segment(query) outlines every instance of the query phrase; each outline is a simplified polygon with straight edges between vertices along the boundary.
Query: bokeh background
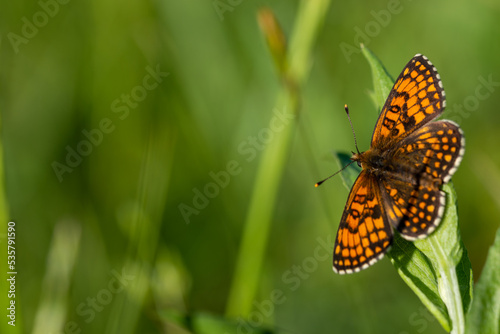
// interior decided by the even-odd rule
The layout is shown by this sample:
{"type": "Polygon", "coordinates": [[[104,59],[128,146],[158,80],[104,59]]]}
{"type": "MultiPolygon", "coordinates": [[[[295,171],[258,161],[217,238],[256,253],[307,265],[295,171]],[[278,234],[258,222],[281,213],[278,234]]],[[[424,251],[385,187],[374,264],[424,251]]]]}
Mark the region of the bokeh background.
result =
{"type": "MultiPolygon", "coordinates": [[[[257,12],[265,5],[274,12],[288,38],[301,11],[300,1],[96,1],[3,2],[0,24],[0,101],[3,157],[2,272],[6,272],[6,232],[8,220],[16,222],[16,328],[1,323],[2,333],[186,333],[175,323],[201,312],[216,317],[225,315],[243,232],[261,159],[272,139],[264,139],[274,116],[288,106],[279,97],[283,85],[257,21],[257,12]],[[205,202],[195,195],[213,181],[213,175],[227,170],[229,163],[237,172],[205,202]],[[254,137],[259,148],[243,155],[241,150],[251,144],[254,137]]],[[[458,196],[460,227],[477,281],[500,220],[500,154],[498,149],[500,114],[500,2],[491,0],[473,1],[331,1],[311,47],[308,72],[300,90],[300,109],[278,178],[271,181],[277,183],[276,201],[272,203],[270,225],[254,303],[254,318],[235,317],[241,324],[250,321],[288,333],[436,333],[445,332],[402,281],[387,258],[357,275],[337,276],[331,270],[331,247],[317,248],[334,237],[348,193],[338,176],[316,189],[313,184],[339,169],[332,152],[354,150],[354,141],[342,106],[348,104],[361,151],[367,149],[378,113],[368,93],[373,88],[369,64],[358,51],[360,41],[372,50],[395,78],[413,55],[421,52],[430,58],[442,77],[448,104],[443,117],[459,122],[467,138],[465,158],[453,179],[458,196]],[[282,291],[271,312],[262,309],[274,291],[282,291]]],[[[2,309],[7,305],[6,286],[2,281],[2,309]]]]}

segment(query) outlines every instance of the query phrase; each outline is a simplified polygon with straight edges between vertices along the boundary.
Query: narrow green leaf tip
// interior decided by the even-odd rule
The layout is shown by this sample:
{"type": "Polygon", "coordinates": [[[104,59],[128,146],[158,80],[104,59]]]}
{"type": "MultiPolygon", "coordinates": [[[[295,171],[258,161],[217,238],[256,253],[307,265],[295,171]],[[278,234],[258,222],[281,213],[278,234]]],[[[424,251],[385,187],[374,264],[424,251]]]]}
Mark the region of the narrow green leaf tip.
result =
{"type": "Polygon", "coordinates": [[[498,267],[500,263],[500,229],[498,229],[494,243],[490,248],[487,259],[480,278],[476,285],[475,294],[471,309],[468,315],[466,325],[466,334],[481,334],[485,333],[500,334],[500,271],[498,267]]]}

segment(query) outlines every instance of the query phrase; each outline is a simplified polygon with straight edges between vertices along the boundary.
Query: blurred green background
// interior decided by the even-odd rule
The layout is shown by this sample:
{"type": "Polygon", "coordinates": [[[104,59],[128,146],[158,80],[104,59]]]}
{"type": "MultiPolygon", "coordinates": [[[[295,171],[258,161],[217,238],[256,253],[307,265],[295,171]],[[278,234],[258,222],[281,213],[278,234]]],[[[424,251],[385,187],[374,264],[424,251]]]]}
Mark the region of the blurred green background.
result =
{"type": "MultiPolygon", "coordinates": [[[[2,269],[5,273],[7,221],[16,222],[16,328],[1,323],[2,333],[183,333],[172,318],[200,312],[224,316],[237,260],[238,252],[261,157],[273,138],[266,137],[273,116],[288,107],[277,98],[283,86],[257,22],[257,11],[264,6],[271,8],[288,37],[301,8],[298,1],[85,1],[2,2],[0,89],[5,204],[1,229],[2,269]],[[225,186],[208,189],[214,195],[204,201],[198,194],[214,181],[213,176],[229,169],[235,170],[225,186]],[[258,138],[256,149],[250,150],[253,138],[258,138]]],[[[310,71],[302,85],[300,111],[277,183],[278,190],[257,289],[251,321],[289,333],[437,333],[444,332],[386,259],[355,275],[339,276],[331,271],[331,248],[320,246],[334,239],[348,192],[338,176],[317,189],[314,183],[340,169],[331,152],[355,150],[352,134],[342,106],[348,104],[361,151],[367,149],[378,113],[367,93],[373,86],[369,66],[358,50],[361,41],[378,56],[394,79],[415,53],[424,53],[437,67],[446,90],[447,106],[443,117],[457,121],[465,132],[467,143],[464,160],[453,179],[457,191],[461,232],[477,280],[500,220],[500,154],[498,149],[500,116],[500,3],[496,1],[388,1],[331,2],[311,50],[310,71]],[[276,296],[272,309],[262,309],[276,296]]],[[[8,301],[2,285],[2,310],[8,301]]]]}

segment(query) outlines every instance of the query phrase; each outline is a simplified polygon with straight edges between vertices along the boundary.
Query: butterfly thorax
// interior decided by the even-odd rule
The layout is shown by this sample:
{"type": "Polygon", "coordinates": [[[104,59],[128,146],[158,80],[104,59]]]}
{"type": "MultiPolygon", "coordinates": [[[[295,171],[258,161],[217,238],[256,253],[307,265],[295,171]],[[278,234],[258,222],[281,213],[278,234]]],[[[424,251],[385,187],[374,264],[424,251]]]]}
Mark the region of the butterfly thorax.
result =
{"type": "Polygon", "coordinates": [[[406,181],[412,183],[416,183],[417,181],[415,177],[419,172],[415,167],[403,160],[396,157],[393,151],[389,150],[381,150],[381,149],[373,147],[366,151],[361,153],[354,153],[350,160],[356,161],[362,169],[378,177],[391,175],[394,178],[406,181]]]}
{"type": "Polygon", "coordinates": [[[392,150],[384,150],[373,147],[366,151],[361,153],[354,153],[350,160],[356,161],[361,168],[371,174],[378,178],[383,177],[390,177],[394,179],[406,182],[410,184],[423,184],[437,188],[443,184],[441,177],[435,177],[425,172],[425,165],[412,163],[397,154],[392,150]]]}

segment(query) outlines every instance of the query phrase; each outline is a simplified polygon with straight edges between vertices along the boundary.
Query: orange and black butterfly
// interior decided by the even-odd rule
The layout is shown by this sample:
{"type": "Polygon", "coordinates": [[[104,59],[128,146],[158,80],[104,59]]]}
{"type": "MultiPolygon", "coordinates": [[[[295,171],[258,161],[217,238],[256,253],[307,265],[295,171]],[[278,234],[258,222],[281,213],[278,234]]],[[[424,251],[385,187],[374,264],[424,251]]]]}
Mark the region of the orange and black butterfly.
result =
{"type": "Polygon", "coordinates": [[[431,121],[442,113],[445,106],[445,94],[440,77],[432,63],[423,55],[417,54],[411,59],[397,79],[386,101],[373,132],[370,149],[362,153],[356,153],[350,158],[363,168],[351,190],[341,219],[335,243],[333,259],[333,270],[340,274],[357,272],[366,268],[382,258],[391,245],[395,228],[407,241],[423,238],[433,232],[440,222],[444,211],[445,195],[441,188],[443,184],[448,182],[456,170],[462,159],[465,143],[463,133],[458,125],[449,120],[431,121]]]}

